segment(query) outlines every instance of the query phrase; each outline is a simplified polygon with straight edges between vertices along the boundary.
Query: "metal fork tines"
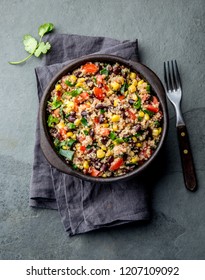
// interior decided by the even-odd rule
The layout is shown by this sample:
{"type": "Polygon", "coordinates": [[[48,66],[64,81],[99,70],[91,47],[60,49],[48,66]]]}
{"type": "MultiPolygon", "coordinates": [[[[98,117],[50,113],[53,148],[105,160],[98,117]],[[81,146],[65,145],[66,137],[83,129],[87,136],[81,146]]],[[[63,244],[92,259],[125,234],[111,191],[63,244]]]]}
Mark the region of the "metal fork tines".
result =
{"type": "Polygon", "coordinates": [[[182,90],[181,81],[180,77],[176,60],[173,63],[173,59],[170,64],[169,60],[168,62],[164,62],[164,77],[166,88],[167,96],[171,102],[174,106],[176,111],[176,126],[184,125],[185,124],[181,111],[180,106],[182,95],[182,90]],[[171,63],[171,68],[170,66],[171,63]]]}
{"type": "Polygon", "coordinates": [[[171,102],[175,108],[176,114],[176,125],[180,151],[182,165],[185,184],[188,190],[192,191],[196,190],[197,183],[196,181],[196,177],[193,159],[190,145],[189,140],[187,129],[181,113],[180,105],[182,97],[182,88],[181,81],[177,64],[177,62],[172,60],[171,62],[164,62],[164,77],[167,97],[171,102]]]}

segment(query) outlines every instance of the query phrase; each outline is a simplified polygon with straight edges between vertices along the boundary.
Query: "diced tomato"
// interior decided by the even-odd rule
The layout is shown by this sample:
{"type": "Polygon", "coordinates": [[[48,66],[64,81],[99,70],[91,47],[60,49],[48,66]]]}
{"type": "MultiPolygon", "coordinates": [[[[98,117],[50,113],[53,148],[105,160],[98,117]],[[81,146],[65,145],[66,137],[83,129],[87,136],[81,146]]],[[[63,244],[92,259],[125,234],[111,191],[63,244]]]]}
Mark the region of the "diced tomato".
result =
{"type": "Polygon", "coordinates": [[[77,112],[78,110],[78,102],[77,104],[76,100],[74,100],[74,111],[77,112]]]}
{"type": "Polygon", "coordinates": [[[101,128],[100,133],[100,135],[104,136],[108,136],[110,134],[110,130],[107,128],[101,128]]]}
{"type": "Polygon", "coordinates": [[[131,119],[134,120],[136,119],[136,117],[135,113],[134,113],[130,110],[128,108],[127,112],[129,113],[131,119]]]}
{"type": "Polygon", "coordinates": [[[98,117],[94,117],[94,123],[98,124],[99,122],[99,118],[98,117]]]}
{"type": "Polygon", "coordinates": [[[118,97],[120,101],[126,98],[125,97],[124,95],[123,95],[121,95],[118,97]]]}
{"type": "Polygon", "coordinates": [[[96,97],[97,98],[100,100],[104,100],[105,94],[103,92],[102,88],[94,87],[94,94],[96,97]]]}
{"type": "Polygon", "coordinates": [[[110,171],[114,171],[120,168],[120,167],[123,163],[124,162],[122,158],[118,158],[114,160],[111,164],[110,168],[109,169],[110,171]]]}
{"type": "Polygon", "coordinates": [[[85,70],[86,73],[90,73],[93,74],[97,72],[98,71],[98,67],[94,64],[90,63],[87,63],[81,67],[83,68],[81,69],[85,70]]]}
{"type": "Polygon", "coordinates": [[[85,152],[86,148],[85,146],[81,146],[80,149],[82,152],[85,152]]]}
{"type": "Polygon", "coordinates": [[[107,92],[109,89],[109,88],[105,83],[104,88],[107,92]]]}
{"type": "Polygon", "coordinates": [[[159,110],[159,108],[157,107],[152,106],[154,105],[147,105],[146,108],[147,110],[153,112],[153,113],[157,113],[159,110]]]}
{"type": "Polygon", "coordinates": [[[59,132],[61,136],[65,136],[67,132],[64,128],[61,128],[59,131],[59,132]]]}
{"type": "Polygon", "coordinates": [[[62,95],[62,92],[60,91],[58,91],[56,92],[57,100],[60,100],[62,95]]]}
{"type": "Polygon", "coordinates": [[[55,116],[55,117],[59,117],[59,115],[60,109],[58,108],[54,110],[53,113],[55,116]]]}
{"type": "Polygon", "coordinates": [[[160,103],[159,102],[156,96],[153,96],[152,99],[152,103],[156,105],[160,103]]]}
{"type": "Polygon", "coordinates": [[[90,173],[90,175],[94,177],[98,177],[100,174],[102,172],[97,170],[93,167],[92,166],[90,173]]]}
{"type": "Polygon", "coordinates": [[[98,84],[103,84],[103,76],[101,75],[97,75],[96,80],[97,78],[97,84],[100,85],[98,84]]]}
{"type": "Polygon", "coordinates": [[[75,98],[75,102],[78,104],[82,103],[88,99],[89,99],[89,94],[86,92],[82,92],[79,96],[75,98]]]}

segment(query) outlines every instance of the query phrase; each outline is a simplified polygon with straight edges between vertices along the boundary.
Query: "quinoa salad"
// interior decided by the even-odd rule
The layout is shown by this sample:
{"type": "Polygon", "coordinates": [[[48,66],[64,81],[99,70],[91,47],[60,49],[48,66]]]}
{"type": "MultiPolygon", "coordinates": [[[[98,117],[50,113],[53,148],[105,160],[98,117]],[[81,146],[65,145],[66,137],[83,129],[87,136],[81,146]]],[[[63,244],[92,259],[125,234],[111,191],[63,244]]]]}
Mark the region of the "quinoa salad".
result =
{"type": "Polygon", "coordinates": [[[47,105],[47,121],[48,129],[57,152],[66,162],[70,167],[87,175],[103,178],[121,176],[132,171],[142,165],[150,158],[157,147],[161,137],[163,116],[159,100],[146,80],[137,73],[125,66],[118,63],[92,62],[88,62],[61,78],[56,84],[50,95],[47,105]]]}

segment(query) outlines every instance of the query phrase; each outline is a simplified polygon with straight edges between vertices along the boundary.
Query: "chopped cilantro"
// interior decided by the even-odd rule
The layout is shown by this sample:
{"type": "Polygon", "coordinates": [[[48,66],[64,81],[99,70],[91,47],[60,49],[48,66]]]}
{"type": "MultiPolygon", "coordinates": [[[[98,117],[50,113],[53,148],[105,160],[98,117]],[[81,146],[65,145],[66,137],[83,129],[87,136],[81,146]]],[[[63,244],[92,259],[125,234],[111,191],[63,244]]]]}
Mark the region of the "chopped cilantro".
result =
{"type": "Polygon", "coordinates": [[[71,87],[75,85],[75,83],[72,83],[68,80],[65,81],[66,85],[71,86],[71,87]]]}
{"type": "Polygon", "coordinates": [[[103,68],[100,72],[101,75],[105,75],[108,76],[109,75],[109,71],[105,68],[103,68]]]}
{"type": "Polygon", "coordinates": [[[109,137],[111,138],[109,139],[115,140],[117,136],[116,135],[114,132],[110,132],[109,137]]]}
{"type": "Polygon", "coordinates": [[[124,83],[120,90],[120,91],[123,95],[127,90],[128,88],[128,84],[126,83],[124,83]]]}
{"type": "Polygon", "coordinates": [[[141,99],[138,95],[138,99],[133,105],[133,107],[136,109],[140,109],[141,107],[141,99]]]}
{"type": "Polygon", "coordinates": [[[83,117],[81,120],[81,122],[84,126],[88,126],[88,124],[87,120],[83,117]]]}

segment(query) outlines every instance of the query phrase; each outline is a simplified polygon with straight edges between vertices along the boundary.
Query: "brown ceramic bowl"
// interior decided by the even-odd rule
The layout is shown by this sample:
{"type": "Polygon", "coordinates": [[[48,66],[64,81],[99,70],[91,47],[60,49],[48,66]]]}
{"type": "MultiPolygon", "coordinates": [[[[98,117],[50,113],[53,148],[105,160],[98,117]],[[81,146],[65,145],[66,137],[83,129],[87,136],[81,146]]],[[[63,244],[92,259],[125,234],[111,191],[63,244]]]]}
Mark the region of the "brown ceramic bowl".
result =
{"type": "Polygon", "coordinates": [[[154,72],[144,65],[140,63],[129,60],[129,61],[117,56],[102,54],[96,55],[91,55],[79,58],[73,61],[63,68],[50,82],[44,93],[40,103],[40,109],[39,113],[40,121],[40,144],[43,152],[46,158],[50,164],[59,170],[67,174],[75,176],[81,179],[86,180],[92,182],[109,183],[117,181],[126,180],[130,179],[140,174],[145,171],[148,166],[152,163],[160,151],[164,142],[167,133],[168,123],[168,113],[167,109],[165,93],[164,88],[161,82],[154,72]],[[136,169],[124,175],[117,177],[102,178],[100,177],[91,177],[73,169],[66,163],[63,157],[56,152],[50,135],[49,134],[47,123],[47,111],[46,113],[47,102],[50,97],[50,92],[54,89],[55,85],[59,79],[63,76],[84,64],[89,61],[92,62],[117,62],[124,65],[137,72],[149,83],[157,96],[161,104],[161,108],[163,113],[163,128],[161,138],[157,148],[154,152],[150,159],[146,161],[143,165],[136,169]]]}

